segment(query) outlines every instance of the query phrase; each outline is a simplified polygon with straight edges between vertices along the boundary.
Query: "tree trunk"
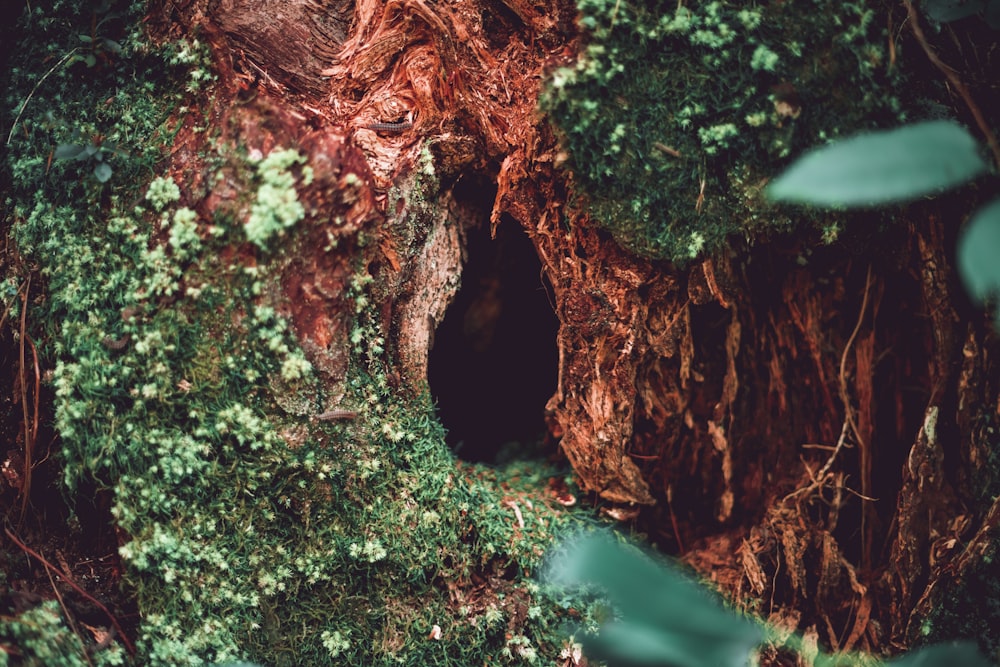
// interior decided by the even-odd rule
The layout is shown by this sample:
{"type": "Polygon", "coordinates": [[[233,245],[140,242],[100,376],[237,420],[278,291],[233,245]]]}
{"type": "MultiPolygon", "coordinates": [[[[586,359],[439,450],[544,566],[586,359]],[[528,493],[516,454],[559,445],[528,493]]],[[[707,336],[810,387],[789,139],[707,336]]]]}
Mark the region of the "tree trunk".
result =
{"type": "MultiPolygon", "coordinates": [[[[837,650],[893,651],[951,631],[933,624],[935,609],[956,613],[957,585],[981,577],[996,588],[996,572],[987,570],[1000,528],[994,426],[997,410],[996,341],[985,316],[967,306],[952,269],[958,198],[913,207],[893,231],[821,247],[791,234],[714,255],[684,269],[634,256],[599,229],[576,199],[555,136],[535,109],[545,72],[573,60],[579,47],[572,4],[518,0],[294,2],[191,0],[166,5],[154,23],[159,31],[201,31],[211,45],[221,81],[208,115],[225,140],[265,153],[276,145],[307,153],[316,180],[301,196],[310,212],[283,272],[283,300],[300,342],[324,377],[327,395],[343,394],[353,313],[345,311],[354,267],[363,266],[371,276],[377,327],[395,364],[394,384],[399,392],[425,392],[434,338],[460,288],[471,289],[467,336],[488,335],[504,307],[506,273],[469,285],[471,238],[519,227],[531,241],[550,291],[559,332],[545,343],[559,355],[556,377],[523,377],[524,384],[556,387],[545,403],[526,408],[541,415],[586,490],[614,516],[634,519],[661,547],[678,554],[716,581],[737,603],[837,650]]],[[[177,136],[171,170],[192,192],[201,188],[206,215],[234,200],[223,181],[200,183],[199,155],[206,138],[186,127],[177,136]]],[[[491,378],[466,378],[469,393],[491,378]]],[[[494,396],[522,391],[506,385],[494,396]]]]}

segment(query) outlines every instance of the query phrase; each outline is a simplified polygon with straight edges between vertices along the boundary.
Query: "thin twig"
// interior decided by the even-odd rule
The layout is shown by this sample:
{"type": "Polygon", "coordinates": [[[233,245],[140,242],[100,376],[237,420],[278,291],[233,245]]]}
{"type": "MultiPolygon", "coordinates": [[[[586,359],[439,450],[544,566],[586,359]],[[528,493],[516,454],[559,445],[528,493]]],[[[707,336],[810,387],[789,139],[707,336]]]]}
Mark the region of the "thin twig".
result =
{"type": "Polygon", "coordinates": [[[611,15],[610,20],[609,31],[613,29],[615,25],[618,11],[619,11],[621,0],[616,0],[616,3],[611,15]]]}
{"type": "Polygon", "coordinates": [[[25,284],[23,283],[18,289],[10,303],[4,309],[2,316],[0,316],[0,328],[5,323],[12,307],[13,308],[14,300],[20,297],[21,290],[24,289],[25,284]]]}
{"type": "Polygon", "coordinates": [[[61,577],[63,581],[77,592],[104,612],[120,635],[122,641],[130,655],[135,656],[135,647],[128,638],[117,619],[108,609],[105,605],[84,590],[68,576],[41,555],[22,542],[9,528],[5,528],[6,535],[22,550],[42,563],[45,567],[61,577]]]}
{"type": "Polygon", "coordinates": [[[984,118],[980,109],[973,99],[968,88],[960,78],[955,70],[943,62],[930,46],[920,25],[919,15],[911,0],[903,0],[909,16],[911,30],[932,64],[940,70],[960,95],[974,118],[979,129],[984,136],[993,154],[996,166],[1000,170],[1000,145],[988,122],[984,118]]]}
{"type": "Polygon", "coordinates": [[[80,48],[75,46],[71,51],[66,54],[62,59],[40,78],[31,91],[25,100],[13,123],[5,145],[9,146],[11,142],[14,131],[23,113],[31,99],[44,80],[60,67],[80,48]]]}
{"type": "Polygon", "coordinates": [[[31,440],[34,448],[37,444],[38,433],[40,417],[40,400],[41,376],[37,348],[30,336],[25,333],[25,338],[31,350],[34,374],[33,413],[31,425],[31,440]]]}
{"type": "MultiPolygon", "coordinates": [[[[85,648],[86,644],[77,626],[64,601],[61,593],[56,585],[50,570],[46,569],[46,572],[54,593],[62,610],[67,622],[74,633],[80,639],[81,645],[85,648]]],[[[87,664],[93,667],[93,663],[88,652],[84,649],[84,654],[87,664]]]]}
{"type": "Polygon", "coordinates": [[[21,312],[19,338],[19,378],[24,430],[24,453],[23,482],[21,488],[21,511],[19,521],[19,525],[23,522],[27,512],[30,496],[33,462],[33,452],[34,442],[32,438],[32,429],[30,420],[25,369],[26,357],[25,353],[26,333],[26,320],[30,290],[31,275],[29,275],[26,282],[26,287],[22,298],[23,302],[21,312]]]}
{"type": "MultiPolygon", "coordinates": [[[[861,434],[856,422],[848,391],[846,375],[846,366],[848,352],[853,345],[861,328],[867,308],[871,289],[872,277],[872,267],[869,263],[866,274],[865,288],[861,307],[855,327],[842,353],[839,378],[841,399],[845,409],[845,417],[850,424],[859,450],[859,461],[861,469],[861,492],[854,494],[861,498],[867,498],[870,491],[870,459],[868,446],[861,434]]],[[[861,532],[862,550],[867,561],[866,533],[867,519],[867,510],[863,508],[861,515],[861,532]]]]}
{"type": "Polygon", "coordinates": [[[862,326],[869,298],[871,283],[871,265],[869,264],[866,275],[865,289],[862,303],[856,324],[846,344],[842,353],[839,370],[839,379],[840,397],[844,406],[845,414],[845,419],[849,422],[855,438],[858,440],[859,446],[863,448],[864,444],[861,440],[851,406],[847,387],[846,370],[847,356],[862,326]]]}
{"type": "Polygon", "coordinates": [[[865,495],[846,486],[843,486],[844,490],[849,493],[863,500],[871,502],[877,502],[878,498],[873,497],[865,495]]]}
{"type": "Polygon", "coordinates": [[[668,510],[675,539],[678,546],[678,552],[680,556],[683,556],[686,552],[683,541],[680,534],[678,522],[672,506],[672,486],[668,485],[666,488],[666,495],[668,510]]]}

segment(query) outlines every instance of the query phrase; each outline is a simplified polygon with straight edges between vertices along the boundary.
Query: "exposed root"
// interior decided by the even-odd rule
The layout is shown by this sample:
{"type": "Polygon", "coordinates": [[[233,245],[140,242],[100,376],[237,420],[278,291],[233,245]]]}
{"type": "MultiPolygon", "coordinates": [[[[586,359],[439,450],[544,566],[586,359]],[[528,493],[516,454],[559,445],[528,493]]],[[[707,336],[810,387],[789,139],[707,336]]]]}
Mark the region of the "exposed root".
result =
{"type": "MultiPolygon", "coordinates": [[[[850,446],[847,442],[849,437],[857,444],[860,450],[866,450],[867,445],[861,436],[848,390],[847,379],[847,361],[848,355],[857,338],[867,310],[872,282],[870,265],[866,275],[865,288],[857,321],[854,328],[845,345],[841,357],[839,372],[839,380],[840,396],[845,413],[845,416],[840,435],[827,460],[815,475],[806,467],[811,480],[809,485],[792,491],[781,500],[783,506],[788,500],[803,495],[810,495],[814,492],[820,492],[830,479],[832,468],[843,448],[850,446]]],[[[862,492],[847,491],[865,500],[875,500],[867,495],[864,482],[862,492]]],[[[809,445],[817,449],[818,445],[809,445]]]]}
{"type": "Polygon", "coordinates": [[[927,40],[920,24],[919,15],[911,0],[902,0],[907,9],[911,30],[923,50],[933,65],[942,72],[961,97],[972,115],[980,131],[983,135],[993,155],[996,166],[1000,170],[1000,144],[964,82],[960,79],[956,70],[945,64],[934,51],[927,40]]]}

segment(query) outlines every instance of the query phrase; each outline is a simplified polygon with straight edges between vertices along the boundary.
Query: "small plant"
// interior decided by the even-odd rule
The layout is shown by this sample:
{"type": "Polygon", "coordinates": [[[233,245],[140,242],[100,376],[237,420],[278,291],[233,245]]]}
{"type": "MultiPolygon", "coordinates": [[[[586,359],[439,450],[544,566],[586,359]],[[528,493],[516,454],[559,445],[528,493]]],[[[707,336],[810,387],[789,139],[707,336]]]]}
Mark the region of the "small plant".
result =
{"type": "Polygon", "coordinates": [[[93,176],[100,183],[105,183],[111,178],[113,171],[107,160],[110,156],[119,154],[120,150],[117,143],[109,140],[105,141],[102,137],[98,136],[83,143],[73,142],[60,144],[54,149],[53,158],[61,160],[72,160],[83,162],[92,167],[93,176]]]}
{"type": "Polygon", "coordinates": [[[102,35],[102,30],[108,22],[121,18],[119,14],[112,11],[112,1],[104,0],[99,6],[95,7],[91,16],[91,27],[89,33],[79,33],[77,37],[82,46],[75,50],[68,63],[82,62],[89,68],[93,68],[100,63],[109,62],[122,53],[123,48],[120,42],[102,35]]]}

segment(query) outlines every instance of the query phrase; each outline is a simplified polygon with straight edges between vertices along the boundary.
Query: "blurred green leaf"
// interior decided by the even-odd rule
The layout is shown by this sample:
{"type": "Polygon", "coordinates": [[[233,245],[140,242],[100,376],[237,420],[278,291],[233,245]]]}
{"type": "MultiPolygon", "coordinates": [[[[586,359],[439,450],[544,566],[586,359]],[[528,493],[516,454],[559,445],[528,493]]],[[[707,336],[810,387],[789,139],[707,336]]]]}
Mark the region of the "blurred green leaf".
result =
{"type": "MultiPolygon", "coordinates": [[[[991,297],[1000,296],[1000,199],[997,199],[975,213],[959,239],[957,251],[959,272],[969,293],[977,302],[982,303],[991,297]]],[[[1000,327],[1000,312],[997,312],[998,322],[1000,327]]]]}
{"type": "Polygon", "coordinates": [[[972,642],[956,642],[952,643],[936,645],[913,651],[898,659],[889,662],[885,667],[991,667],[993,663],[986,659],[972,642]]]}
{"type": "Polygon", "coordinates": [[[979,155],[977,143],[965,129],[952,121],[928,121],[886,131],[861,134],[808,152],[769,185],[766,193],[773,200],[828,206],[844,206],[863,207],[909,200],[962,184],[987,170],[987,165],[979,155]]]}
{"type": "Polygon", "coordinates": [[[734,641],[726,642],[703,636],[680,634],[634,622],[611,622],[602,626],[598,639],[584,639],[588,656],[598,660],[607,660],[615,667],[632,667],[672,665],[678,667],[740,667],[747,664],[749,653],[755,644],[734,641]]]}
{"type": "Polygon", "coordinates": [[[54,152],[54,159],[71,159],[76,158],[84,152],[85,146],[79,144],[68,143],[57,145],[54,152]]]}
{"type": "Polygon", "coordinates": [[[93,172],[95,177],[99,182],[104,183],[110,179],[112,174],[112,168],[107,163],[102,161],[95,166],[93,172]]]}
{"type": "Polygon", "coordinates": [[[620,664],[640,665],[671,664],[683,667],[707,667],[744,664],[750,649],[762,641],[762,633],[759,627],[723,607],[720,601],[702,586],[668,565],[656,562],[636,549],[623,546],[606,537],[584,537],[564,545],[564,554],[552,564],[552,582],[570,587],[588,586],[600,588],[617,610],[620,619],[604,626],[599,636],[588,643],[597,653],[620,664]]]}
{"type": "Polygon", "coordinates": [[[943,23],[958,20],[979,13],[987,5],[986,0],[924,0],[921,5],[925,13],[933,20],[939,23],[943,23]]]}

